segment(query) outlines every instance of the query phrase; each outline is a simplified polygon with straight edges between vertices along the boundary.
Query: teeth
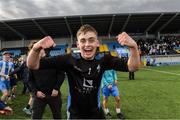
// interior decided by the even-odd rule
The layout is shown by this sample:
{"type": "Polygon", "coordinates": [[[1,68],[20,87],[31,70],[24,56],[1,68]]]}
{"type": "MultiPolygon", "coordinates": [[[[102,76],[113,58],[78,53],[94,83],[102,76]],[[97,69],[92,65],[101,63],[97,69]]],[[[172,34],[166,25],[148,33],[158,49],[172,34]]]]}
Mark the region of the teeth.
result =
{"type": "Polygon", "coordinates": [[[84,49],[88,51],[91,50],[93,49],[91,49],[84,49]]]}

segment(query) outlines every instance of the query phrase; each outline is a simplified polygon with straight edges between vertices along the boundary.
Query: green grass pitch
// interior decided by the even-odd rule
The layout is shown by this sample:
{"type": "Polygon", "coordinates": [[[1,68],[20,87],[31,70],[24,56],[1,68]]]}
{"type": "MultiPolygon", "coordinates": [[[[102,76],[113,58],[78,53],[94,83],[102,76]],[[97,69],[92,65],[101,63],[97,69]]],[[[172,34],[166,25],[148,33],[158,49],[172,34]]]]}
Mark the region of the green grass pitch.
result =
{"type": "MultiPolygon", "coordinates": [[[[135,73],[135,80],[128,80],[128,73],[118,72],[118,81],[119,79],[118,85],[120,93],[121,101],[121,109],[127,119],[180,119],[180,64],[175,66],[150,67],[142,67],[139,71],[135,73]]],[[[19,82],[18,85],[17,97],[10,106],[14,109],[14,115],[10,116],[0,116],[0,119],[30,119],[30,117],[21,111],[26,106],[29,96],[27,95],[20,95],[22,88],[21,82],[19,82]]],[[[63,102],[62,109],[62,117],[66,119],[67,93],[67,80],[65,80],[61,88],[63,102]]],[[[114,98],[110,96],[109,101],[109,108],[112,115],[112,118],[116,119],[115,104],[114,98]]],[[[47,106],[43,118],[52,118],[51,112],[47,106]]]]}

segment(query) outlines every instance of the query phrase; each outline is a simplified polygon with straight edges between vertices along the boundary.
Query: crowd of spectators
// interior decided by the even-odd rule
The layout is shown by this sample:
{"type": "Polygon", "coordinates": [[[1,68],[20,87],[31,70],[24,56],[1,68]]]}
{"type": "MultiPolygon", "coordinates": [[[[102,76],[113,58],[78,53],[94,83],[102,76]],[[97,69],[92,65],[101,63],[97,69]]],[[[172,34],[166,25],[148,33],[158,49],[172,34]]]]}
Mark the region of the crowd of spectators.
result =
{"type": "Polygon", "coordinates": [[[174,54],[176,53],[175,50],[177,47],[180,47],[180,36],[176,37],[178,36],[161,36],[160,39],[139,39],[137,42],[140,49],[142,53],[142,54],[147,55],[163,55],[174,54]]]}

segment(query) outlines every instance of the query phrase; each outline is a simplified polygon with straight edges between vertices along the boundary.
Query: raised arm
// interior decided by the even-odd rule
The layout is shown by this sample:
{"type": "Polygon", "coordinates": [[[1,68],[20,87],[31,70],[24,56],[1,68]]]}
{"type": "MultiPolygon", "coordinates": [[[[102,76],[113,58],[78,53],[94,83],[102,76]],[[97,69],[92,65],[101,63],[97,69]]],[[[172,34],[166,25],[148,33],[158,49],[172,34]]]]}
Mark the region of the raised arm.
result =
{"type": "Polygon", "coordinates": [[[48,37],[45,37],[33,45],[33,47],[30,51],[27,58],[27,64],[28,68],[33,69],[37,69],[39,68],[40,58],[41,58],[40,56],[40,52],[42,49],[51,48],[49,47],[54,47],[55,45],[55,44],[51,37],[50,36],[46,36],[48,37]]]}
{"type": "Polygon", "coordinates": [[[118,41],[123,47],[124,45],[129,47],[130,51],[130,56],[128,60],[128,67],[129,71],[133,72],[138,70],[139,68],[140,61],[140,57],[138,51],[138,47],[135,41],[125,32],[124,32],[118,35],[118,41]]]}

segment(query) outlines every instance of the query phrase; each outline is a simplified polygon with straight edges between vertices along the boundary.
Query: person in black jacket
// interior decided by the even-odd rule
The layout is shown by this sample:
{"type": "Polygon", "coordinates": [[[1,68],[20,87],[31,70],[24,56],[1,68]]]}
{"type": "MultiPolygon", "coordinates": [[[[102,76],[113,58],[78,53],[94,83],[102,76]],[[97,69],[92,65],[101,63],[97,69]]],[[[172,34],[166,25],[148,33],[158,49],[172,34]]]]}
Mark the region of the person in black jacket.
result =
{"type": "MultiPolygon", "coordinates": [[[[32,115],[32,119],[41,119],[43,115],[46,105],[48,104],[52,112],[54,120],[55,119],[60,119],[61,117],[61,109],[62,103],[61,98],[60,87],[62,83],[64,80],[65,76],[64,72],[60,71],[55,70],[57,69],[53,69],[49,68],[51,69],[39,70],[30,70],[29,73],[29,82],[33,95],[32,115]]],[[[45,57],[46,54],[44,50],[42,50],[40,56],[41,54],[42,60],[44,56],[45,57]]]]}
{"type": "Polygon", "coordinates": [[[32,111],[31,113],[32,101],[31,89],[30,86],[28,82],[29,78],[29,70],[26,64],[26,60],[23,58],[21,58],[22,62],[21,60],[21,65],[14,70],[14,71],[10,73],[11,77],[13,74],[19,74],[19,76],[22,81],[24,86],[23,85],[22,95],[23,95],[28,91],[30,95],[30,96],[27,106],[23,108],[23,112],[24,112],[29,115],[31,115],[32,111]]]}
{"type": "MultiPolygon", "coordinates": [[[[124,32],[118,35],[118,42],[122,45],[127,45],[130,49],[131,55],[129,58],[128,62],[117,57],[114,57],[108,54],[97,53],[97,49],[99,46],[99,41],[97,37],[98,33],[92,26],[88,25],[84,25],[78,30],[77,35],[77,46],[81,52],[78,54],[74,53],[65,55],[60,55],[54,58],[42,59],[40,61],[40,55],[42,50],[48,48],[55,46],[54,42],[50,36],[48,36],[42,39],[35,44],[34,45],[28,56],[27,63],[28,67],[32,69],[37,69],[41,70],[50,69],[64,70],[68,76],[69,94],[68,111],[70,114],[69,118],[72,119],[84,119],[82,118],[91,119],[104,119],[105,117],[100,104],[100,87],[102,76],[105,70],[109,70],[112,69],[120,71],[136,71],[139,66],[139,56],[136,42],[126,33],[124,32]]],[[[51,82],[49,79],[49,83],[51,82]]]]}
{"type": "Polygon", "coordinates": [[[22,58],[21,65],[17,68],[15,69],[14,73],[19,73],[20,79],[21,81],[22,79],[23,85],[22,95],[26,94],[27,92],[31,92],[30,89],[30,87],[28,83],[29,76],[29,72],[28,68],[26,64],[26,59],[24,58],[22,58]]]}

